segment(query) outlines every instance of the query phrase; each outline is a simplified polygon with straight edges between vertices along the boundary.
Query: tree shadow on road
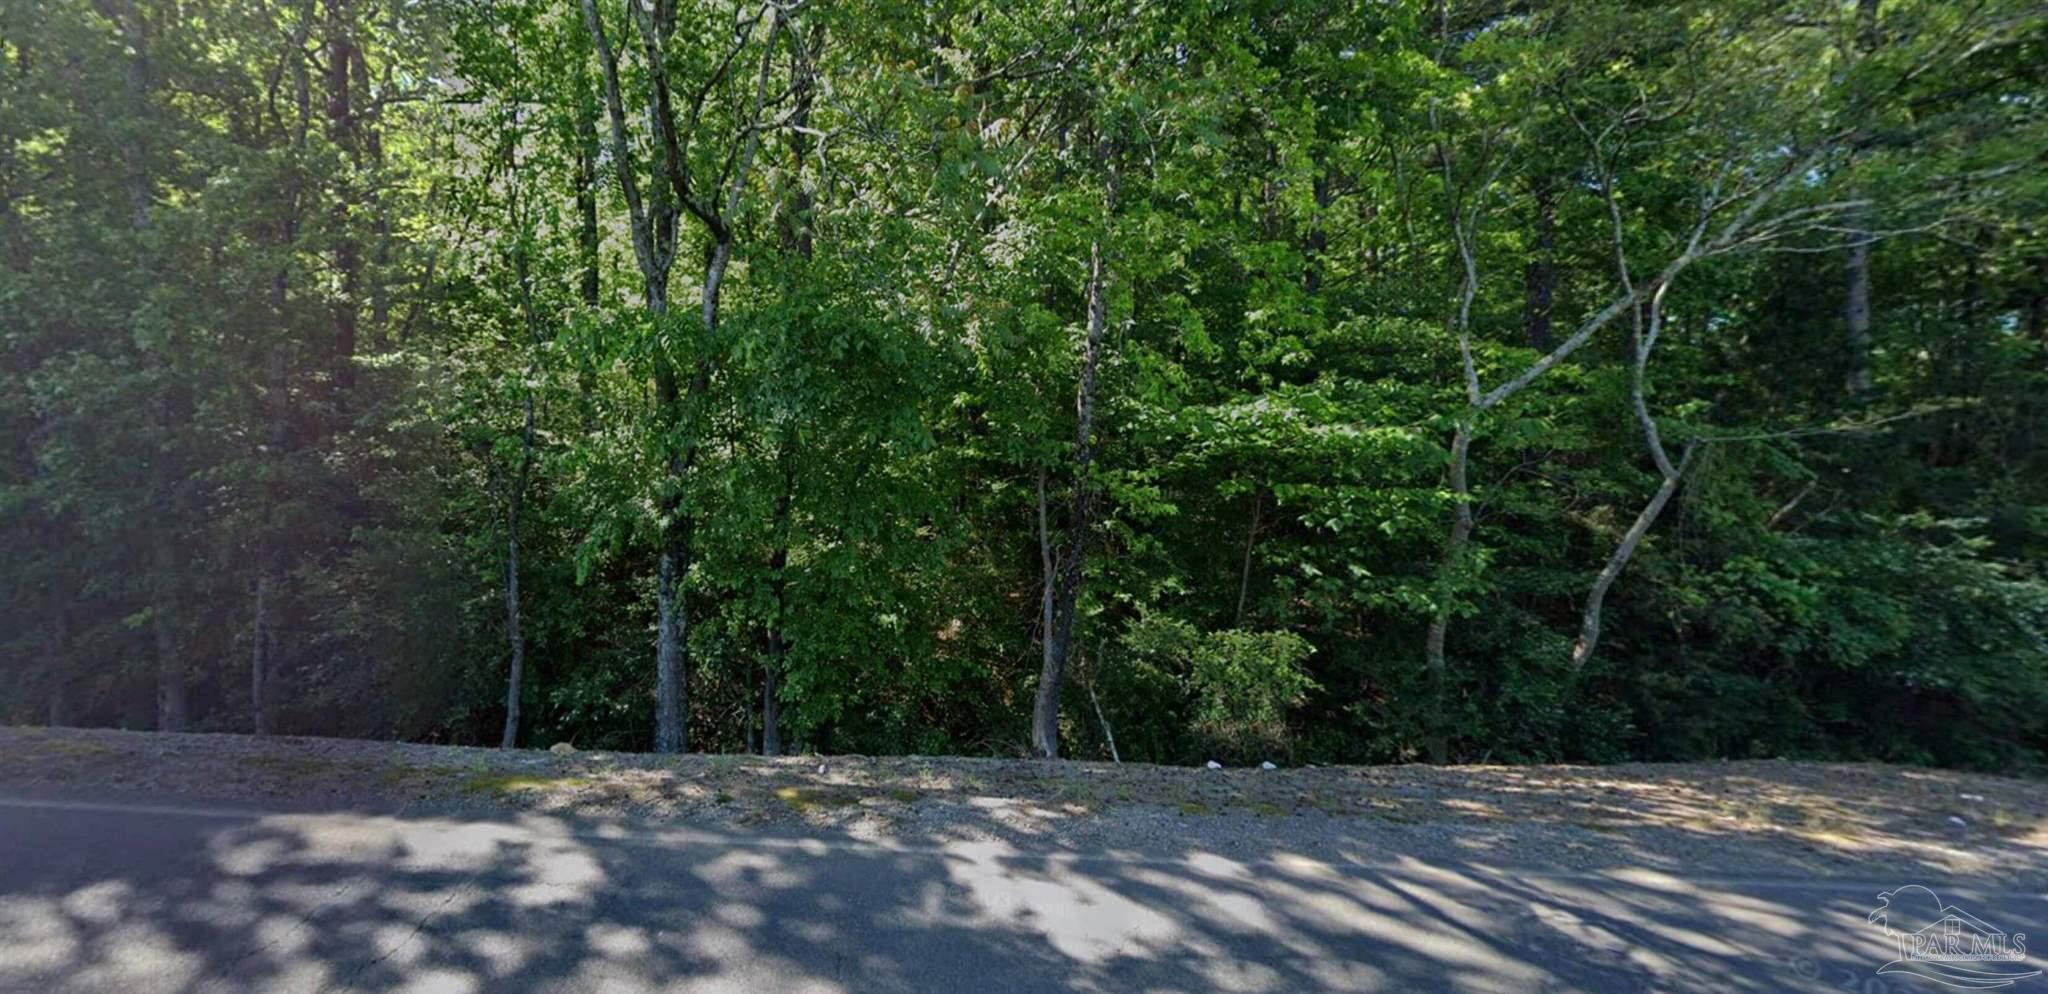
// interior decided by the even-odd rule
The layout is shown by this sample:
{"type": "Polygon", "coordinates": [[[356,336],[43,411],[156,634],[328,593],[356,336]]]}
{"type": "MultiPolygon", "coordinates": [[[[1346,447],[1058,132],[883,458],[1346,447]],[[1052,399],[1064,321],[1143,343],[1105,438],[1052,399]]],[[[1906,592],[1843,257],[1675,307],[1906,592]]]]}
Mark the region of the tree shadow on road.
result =
{"type": "Polygon", "coordinates": [[[1249,856],[1188,844],[1072,851],[1000,821],[901,831],[884,842],[821,829],[729,835],[664,823],[519,811],[459,814],[338,810],[250,816],[55,808],[5,810],[9,871],[0,880],[0,990],[28,992],[590,992],[1199,991],[1665,991],[1770,992],[1822,988],[1824,970],[1872,970],[1886,958],[1874,932],[1854,929],[1874,897],[1861,887],[1776,889],[1689,880],[1657,867],[1541,876],[1475,861],[1421,861],[1343,851],[1306,853],[1275,846],[1249,856]]]}

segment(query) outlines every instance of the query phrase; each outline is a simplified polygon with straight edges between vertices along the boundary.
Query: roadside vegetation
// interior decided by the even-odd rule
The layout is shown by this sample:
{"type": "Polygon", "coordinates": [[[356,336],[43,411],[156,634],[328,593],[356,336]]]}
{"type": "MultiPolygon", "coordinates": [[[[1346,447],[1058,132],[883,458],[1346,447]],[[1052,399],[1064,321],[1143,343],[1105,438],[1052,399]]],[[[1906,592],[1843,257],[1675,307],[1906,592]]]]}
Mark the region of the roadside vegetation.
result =
{"type": "MultiPolygon", "coordinates": [[[[1135,2],[900,3],[895,0],[61,0],[0,6],[0,590],[0,722],[583,750],[356,773],[481,799],[631,794],[640,769],[704,805],[817,814],[921,805],[942,789],[905,773],[862,785],[794,776],[805,764],[641,767],[624,753],[972,755],[1200,766],[1244,794],[1131,792],[1179,816],[1374,815],[1376,801],[1307,763],[1601,763],[1791,757],[2039,772],[2048,754],[2048,130],[2048,13],[2016,0],[1683,0],[1677,3],[1135,2]]],[[[1033,804],[1115,807],[1123,789],[1051,771],[1024,775],[1033,804]]],[[[32,754],[90,765],[107,739],[53,736],[32,754]]]]}

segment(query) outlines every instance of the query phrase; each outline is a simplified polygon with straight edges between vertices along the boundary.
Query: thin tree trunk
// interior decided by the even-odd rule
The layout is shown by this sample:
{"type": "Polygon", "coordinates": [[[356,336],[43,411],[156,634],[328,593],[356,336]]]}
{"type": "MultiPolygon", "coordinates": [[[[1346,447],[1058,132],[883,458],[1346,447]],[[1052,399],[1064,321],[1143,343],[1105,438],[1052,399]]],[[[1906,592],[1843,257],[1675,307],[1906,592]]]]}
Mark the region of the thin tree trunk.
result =
{"type": "Polygon", "coordinates": [[[781,661],[785,657],[786,649],[781,630],[777,629],[768,634],[768,665],[764,666],[764,675],[762,693],[762,721],[761,754],[765,756],[776,756],[781,754],[779,726],[778,673],[781,661]]]}
{"type": "MultiPolygon", "coordinates": [[[[700,221],[712,240],[702,290],[701,311],[706,346],[715,341],[722,283],[734,249],[733,219],[738,213],[761,135],[772,128],[762,116],[768,97],[772,56],[789,14],[769,20],[751,115],[734,134],[738,145],[706,197],[699,195],[684,153],[695,134],[679,134],[665,48],[677,21],[673,4],[628,4],[628,15],[641,41],[649,90],[645,105],[656,157],[648,198],[643,201],[632,143],[625,134],[627,117],[618,64],[595,0],[580,3],[602,72],[604,104],[610,127],[610,154],[630,216],[635,254],[643,274],[648,310],[659,328],[667,311],[668,275],[675,257],[678,221],[684,208],[700,221]]],[[[664,521],[657,585],[656,751],[670,753],[687,750],[687,608],[683,586],[690,568],[693,521],[688,511],[684,484],[696,458],[693,417],[709,384],[712,366],[708,350],[701,350],[686,393],[680,392],[677,372],[663,349],[655,349],[657,405],[668,436],[661,510],[664,521]]],[[[697,110],[732,64],[730,58],[711,71],[694,106],[685,109],[691,131],[698,126],[697,110]]]]}
{"type": "MultiPolygon", "coordinates": [[[[771,591],[774,615],[767,634],[767,654],[763,668],[761,753],[765,756],[780,754],[778,679],[786,664],[788,607],[786,573],[790,549],[791,518],[796,485],[795,464],[795,437],[786,427],[777,443],[777,462],[781,472],[781,484],[771,521],[775,544],[770,561],[771,591]]],[[[801,179],[810,147],[808,131],[814,94],[808,82],[797,86],[796,102],[790,114],[790,130],[785,134],[791,172],[797,181],[790,184],[790,198],[780,224],[784,251],[808,263],[815,253],[810,214],[813,202],[801,179]]],[[[792,80],[808,80],[805,62],[806,45],[791,44],[790,69],[792,80]]],[[[823,23],[813,27],[809,49],[814,50],[822,41],[823,23]]]]}
{"type": "Polygon", "coordinates": [[[1665,474],[1656,492],[1640,512],[1611,555],[1591,587],[1582,616],[1581,632],[1571,651],[1571,666],[1581,670],[1596,649],[1601,633],[1602,611],[1606,594],[1628,564],[1644,537],[1655,523],[1678,488],[1695,451],[1695,446],[1688,444],[1672,472],[1665,474]]]}
{"type": "MultiPolygon", "coordinates": [[[[1453,588],[1474,528],[1468,468],[1470,445],[1479,418],[1491,403],[1482,391],[1472,343],[1470,312],[1479,288],[1478,252],[1476,246],[1477,207],[1470,212],[1454,200],[1451,211],[1452,229],[1463,273],[1457,305],[1449,321],[1459,352],[1466,406],[1454,429],[1447,467],[1447,478],[1453,493],[1453,522],[1445,542],[1435,590],[1435,609],[1425,635],[1425,673],[1428,685],[1423,741],[1429,760],[1438,765],[1448,762],[1449,748],[1447,633],[1453,610],[1453,588]]],[[[1447,189],[1454,189],[1450,155],[1438,149],[1447,189]]],[[[1561,350],[1553,350],[1546,358],[1557,356],[1561,350]]]]}
{"type": "MultiPolygon", "coordinates": [[[[659,560],[657,584],[657,620],[656,729],[655,752],[670,754],[685,752],[688,748],[686,724],[687,688],[683,682],[685,665],[683,640],[686,633],[679,587],[688,563],[681,561],[684,552],[677,538],[671,537],[665,541],[659,560]]],[[[679,528],[671,525],[671,534],[679,532],[679,528]]]]}
{"type": "MultiPolygon", "coordinates": [[[[656,698],[656,752],[677,754],[688,750],[687,715],[687,602],[683,585],[692,560],[694,519],[685,506],[683,490],[698,449],[694,437],[671,444],[663,509],[666,520],[657,586],[658,632],[656,698]]],[[[686,391],[679,390],[676,374],[664,358],[657,365],[657,401],[666,413],[672,431],[692,431],[689,419],[710,379],[709,357],[701,357],[686,391]]],[[[732,242],[722,239],[715,242],[708,257],[700,302],[700,316],[707,343],[713,339],[718,325],[722,284],[732,253],[732,242]]],[[[666,312],[665,299],[657,312],[666,312]]]]}
{"type": "MultiPolygon", "coordinates": [[[[656,753],[680,753],[688,750],[687,709],[687,606],[683,589],[690,562],[693,521],[685,506],[683,490],[690,462],[694,459],[694,444],[675,442],[673,433],[687,429],[688,414],[675,370],[664,356],[657,364],[657,400],[671,436],[665,470],[663,509],[664,523],[657,581],[656,753]]],[[[708,267],[702,308],[710,332],[716,311],[716,279],[722,276],[722,266],[708,267]]],[[[658,316],[666,311],[666,300],[650,301],[650,310],[658,316]]]]}
{"type": "Polygon", "coordinates": [[[1425,744],[1430,762],[1440,765],[1448,761],[1448,717],[1446,711],[1448,691],[1448,672],[1446,656],[1447,631],[1452,612],[1450,589],[1451,581],[1463,560],[1474,526],[1470,503],[1468,467],[1472,414],[1456,426],[1451,447],[1448,475],[1455,502],[1453,523],[1444,547],[1436,610],[1426,634],[1426,671],[1429,683],[1429,698],[1425,744]]]}
{"type": "Polygon", "coordinates": [[[785,627],[788,608],[786,571],[789,555],[791,519],[795,482],[795,471],[789,439],[784,438],[778,458],[783,473],[782,486],[774,509],[773,524],[776,545],[770,561],[771,589],[774,617],[767,634],[767,657],[765,661],[762,698],[762,755],[780,755],[778,682],[788,654],[785,627]]]}
{"type": "MultiPolygon", "coordinates": [[[[162,731],[183,731],[187,724],[187,674],[179,656],[175,630],[177,557],[171,541],[176,522],[171,493],[173,477],[164,454],[177,427],[169,366],[160,344],[149,362],[160,379],[155,407],[155,427],[160,436],[159,451],[152,474],[152,494],[158,504],[151,512],[152,571],[150,584],[154,609],[152,623],[157,665],[157,728],[162,731]]],[[[134,0],[125,0],[119,17],[131,51],[126,76],[130,114],[139,122],[147,118],[151,80],[150,51],[146,22],[134,0]]],[[[126,148],[126,184],[136,241],[145,243],[152,226],[152,196],[145,149],[139,139],[126,148]]],[[[146,246],[141,257],[145,273],[150,263],[146,246]]]]}
{"type": "Polygon", "coordinates": [[[2027,296],[2025,327],[2028,337],[2044,345],[2048,345],[2048,256],[2038,256],[2033,261],[2034,286],[2027,296]]]}
{"type": "Polygon", "coordinates": [[[1092,486],[1089,478],[1093,457],[1092,425],[1101,345],[1107,317],[1100,243],[1091,243],[1090,272],[1086,288],[1087,324],[1080,379],[1076,395],[1077,425],[1068,547],[1059,562],[1051,588],[1043,644],[1043,664],[1034,707],[1033,750],[1045,758],[1057,758],[1060,692],[1066,671],[1085,560],[1085,546],[1092,508],[1092,486]]]}
{"type": "Polygon", "coordinates": [[[535,455],[536,402],[533,383],[538,375],[539,356],[546,340],[534,300],[524,233],[514,258],[521,314],[529,334],[531,353],[525,372],[520,460],[512,476],[506,503],[506,523],[507,537],[505,599],[508,648],[508,677],[506,695],[506,716],[501,739],[501,749],[515,748],[520,729],[525,657],[520,586],[520,536],[524,500],[535,455]]]}
{"type": "MultiPolygon", "coordinates": [[[[390,318],[392,304],[389,277],[392,254],[392,214],[385,207],[381,193],[380,177],[384,162],[381,121],[382,109],[370,79],[364,45],[354,45],[351,64],[353,90],[369,103],[368,111],[358,116],[363,165],[373,175],[362,190],[360,212],[372,219],[373,246],[364,276],[371,312],[370,341],[373,350],[389,347],[392,342],[390,318]]],[[[386,83],[392,82],[387,74],[386,83]]]]}
{"type": "Polygon", "coordinates": [[[1239,629],[1243,627],[1257,535],[1260,527],[1260,514],[1263,494],[1263,490],[1256,490],[1254,496],[1254,503],[1247,534],[1241,572],[1240,587],[1236,605],[1234,627],[1239,629]]]}
{"type": "Polygon", "coordinates": [[[522,522],[523,499],[534,454],[535,401],[529,386],[524,402],[521,462],[512,482],[507,504],[506,526],[507,530],[505,603],[509,663],[506,696],[506,715],[500,748],[509,749],[516,747],[520,728],[524,670],[524,649],[520,584],[520,530],[522,522]]]}
{"type": "MultiPolygon", "coordinates": [[[[1094,678],[1091,670],[1089,678],[1085,683],[1085,688],[1114,763],[1121,764],[1120,754],[1116,745],[1112,729],[1094,688],[1094,678]]],[[[1100,665],[1101,648],[1099,644],[1097,655],[1091,667],[1100,665]]]]}
{"type": "Polygon", "coordinates": [[[1553,312],[1556,281],[1555,242],[1556,189],[1548,180],[1539,183],[1533,193],[1536,208],[1534,250],[1525,270],[1525,291],[1523,322],[1526,341],[1531,348],[1547,354],[1553,347],[1553,312]]]}
{"type": "MultiPolygon", "coordinates": [[[[696,456],[696,441],[693,436],[675,445],[667,464],[667,496],[663,503],[668,524],[664,532],[657,587],[658,610],[656,752],[677,753],[688,751],[687,712],[687,602],[683,586],[692,558],[694,519],[685,506],[683,488],[696,456]]],[[[679,392],[673,369],[658,377],[657,398],[676,430],[690,431],[689,419],[708,383],[710,372],[708,357],[701,357],[686,392],[679,392]]],[[[713,340],[718,326],[722,284],[734,248],[730,240],[716,240],[707,260],[699,311],[706,342],[713,340]]]]}
{"type": "MultiPolygon", "coordinates": [[[[188,725],[187,672],[179,653],[174,625],[176,606],[172,574],[176,567],[175,555],[169,541],[161,536],[155,543],[155,569],[159,609],[152,625],[158,664],[157,730],[171,732],[184,731],[188,725]]],[[[158,528],[165,529],[171,527],[167,521],[158,528]]]]}
{"type": "MultiPolygon", "coordinates": [[[[505,594],[507,639],[509,656],[508,677],[505,702],[506,713],[501,740],[501,749],[513,749],[517,743],[521,718],[521,703],[523,683],[524,657],[519,579],[520,560],[519,551],[519,499],[515,492],[510,504],[507,517],[506,583],[505,594]]],[[[527,406],[531,410],[530,398],[527,406]]]]}
{"type": "MultiPolygon", "coordinates": [[[[1052,656],[1049,648],[1044,648],[1053,639],[1056,590],[1058,582],[1058,569],[1051,543],[1047,491],[1047,468],[1039,466],[1036,476],[1036,509],[1041,562],[1040,633],[1042,649],[1042,674],[1052,666],[1052,656]]],[[[1038,703],[1034,701],[1033,733],[1035,749],[1040,738],[1038,703]]],[[[1043,691],[1041,686],[1040,697],[1042,701],[1043,691]]]]}
{"type": "MultiPolygon", "coordinates": [[[[256,541],[256,586],[251,638],[250,694],[252,733],[259,735],[271,734],[273,727],[271,676],[275,669],[272,613],[277,576],[282,572],[278,512],[286,497],[283,466],[287,461],[285,450],[290,441],[288,366],[284,342],[275,343],[266,357],[266,408],[269,422],[266,457],[273,463],[272,480],[265,489],[265,521],[256,541]]],[[[296,185],[286,196],[292,206],[279,226],[279,242],[283,260],[273,276],[270,304],[278,333],[290,327],[288,259],[296,237],[296,185]]]]}
{"type": "Polygon", "coordinates": [[[1861,214],[1851,216],[1847,265],[1847,287],[1844,307],[1849,363],[1846,385],[1852,398],[1860,400],[1867,397],[1873,386],[1870,364],[1872,341],[1870,318],[1870,238],[1861,214]]]}
{"type": "Polygon", "coordinates": [[[1304,287],[1310,295],[1318,294],[1322,289],[1324,278],[1324,257],[1328,246],[1327,215],[1329,208],[1334,201],[1333,184],[1330,170],[1326,168],[1313,181],[1312,196],[1317,207],[1310,230],[1304,241],[1305,270],[1304,287]]]}
{"type": "Polygon", "coordinates": [[[52,646],[46,664],[49,675],[46,703],[46,727],[61,727],[69,724],[70,644],[70,609],[64,597],[56,592],[53,585],[49,616],[53,629],[52,646]]]}
{"type": "MultiPolygon", "coordinates": [[[[1688,444],[1676,465],[1670,460],[1655,418],[1651,414],[1646,397],[1647,364],[1663,328],[1665,299],[1671,285],[1668,281],[1659,285],[1650,299],[1647,332],[1639,315],[1632,329],[1633,362],[1631,367],[1630,394],[1632,411],[1662,482],[1621,540],[1593,584],[1582,615],[1581,633],[1571,652],[1570,661],[1574,672],[1582,668],[1597,646],[1601,631],[1602,609],[1606,595],[1676,491],[1696,451],[1698,442],[1688,444]]],[[[1625,258],[1616,254],[1626,280],[1625,258]]]]}
{"type": "MultiPolygon", "coordinates": [[[[664,470],[666,477],[659,503],[663,523],[657,569],[657,648],[655,702],[655,751],[672,754],[686,748],[684,688],[680,684],[682,640],[678,584],[687,564],[680,563],[678,537],[685,529],[680,488],[682,465],[672,440],[680,403],[676,372],[664,349],[655,349],[656,414],[671,438],[664,470]]],[[[635,257],[641,270],[646,311],[657,328],[664,322],[668,305],[668,278],[674,258],[676,227],[680,211],[657,167],[649,198],[644,200],[626,131],[626,114],[617,57],[610,44],[594,0],[580,2],[602,73],[603,96],[610,133],[610,156],[628,211],[635,257]]],[[[650,103],[650,113],[660,109],[650,103]]]]}
{"type": "MultiPolygon", "coordinates": [[[[256,538],[256,591],[252,623],[250,684],[252,730],[256,735],[269,734],[273,729],[271,676],[275,669],[272,616],[278,576],[283,572],[277,511],[285,499],[282,466],[289,441],[286,360],[281,346],[272,349],[268,358],[269,458],[273,463],[274,479],[266,489],[266,515],[262,533],[256,538]]],[[[281,328],[283,320],[284,273],[279,271],[273,286],[281,328]]]]}
{"type": "MultiPolygon", "coordinates": [[[[259,568],[255,584],[251,637],[250,690],[252,734],[265,736],[271,732],[268,703],[270,695],[266,684],[269,667],[267,655],[271,585],[268,569],[259,568]]],[[[258,549],[259,561],[268,555],[267,544],[259,540],[258,549]]]]}
{"type": "MultiPolygon", "coordinates": [[[[580,272],[579,288],[580,298],[585,307],[594,311],[601,305],[601,238],[598,213],[597,164],[599,145],[597,118],[592,108],[595,101],[584,59],[579,57],[576,73],[578,108],[575,119],[577,143],[575,172],[577,219],[577,243],[580,272]]],[[[602,353],[602,343],[594,341],[586,344],[579,357],[578,379],[579,407],[584,430],[589,433],[597,427],[596,393],[597,379],[593,355],[602,353]]]]}
{"type": "MultiPolygon", "coordinates": [[[[1846,386],[1852,400],[1860,403],[1868,398],[1872,389],[1871,356],[1872,348],[1870,288],[1870,260],[1873,237],[1867,211],[1859,207],[1845,217],[1848,241],[1844,309],[1848,363],[1846,386]]],[[[1860,55],[1868,56],[1878,45],[1877,22],[1880,0],[1858,0],[1859,40],[1860,55]]]]}
{"type": "MultiPolygon", "coordinates": [[[[336,237],[332,263],[339,282],[333,313],[332,375],[338,406],[345,406],[355,381],[354,358],[357,338],[361,276],[361,251],[354,229],[355,197],[352,178],[341,181],[333,209],[336,237]]],[[[325,35],[329,132],[352,166],[360,166],[360,137],[352,84],[355,66],[359,57],[347,0],[325,0],[325,35]]]]}

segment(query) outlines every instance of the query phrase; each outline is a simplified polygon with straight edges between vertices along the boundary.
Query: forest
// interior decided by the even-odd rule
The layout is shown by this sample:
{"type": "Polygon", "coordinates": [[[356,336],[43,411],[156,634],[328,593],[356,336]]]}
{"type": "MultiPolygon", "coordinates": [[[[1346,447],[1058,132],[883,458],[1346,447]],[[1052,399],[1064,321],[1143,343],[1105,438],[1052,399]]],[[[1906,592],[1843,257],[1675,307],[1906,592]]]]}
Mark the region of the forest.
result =
{"type": "Polygon", "coordinates": [[[1182,763],[1515,762],[1806,756],[2039,770],[2048,750],[2048,11],[2022,0],[59,0],[0,4],[0,718],[0,722],[672,752],[956,754],[1182,763]]]}

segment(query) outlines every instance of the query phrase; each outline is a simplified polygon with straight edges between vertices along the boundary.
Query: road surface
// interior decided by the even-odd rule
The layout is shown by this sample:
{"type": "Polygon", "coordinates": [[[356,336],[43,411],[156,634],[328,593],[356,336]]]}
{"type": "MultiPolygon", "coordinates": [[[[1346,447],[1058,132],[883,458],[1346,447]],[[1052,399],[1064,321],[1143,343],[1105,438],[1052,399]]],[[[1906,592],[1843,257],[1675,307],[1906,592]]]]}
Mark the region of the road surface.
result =
{"type": "MultiPolygon", "coordinates": [[[[1936,991],[1953,989],[1878,969],[1894,956],[1880,928],[1866,922],[1880,891],[1920,882],[1983,921],[2048,942],[2048,897],[1999,889],[1995,881],[1892,880],[1877,871],[1856,879],[1692,879],[1650,871],[1545,874],[1484,863],[1430,865],[1387,853],[1329,862],[1277,851],[1252,859],[1195,852],[1136,854],[1033,851],[1025,842],[877,842],[802,836],[746,837],[515,814],[488,816],[363,811],[276,813],[188,803],[0,794],[0,992],[27,994],[180,994],[376,991],[452,994],[727,992],[734,994],[869,994],[873,992],[1402,992],[1655,992],[1936,991]]],[[[2048,994],[2048,979],[2033,977],[2010,990],[2048,994]]]]}

